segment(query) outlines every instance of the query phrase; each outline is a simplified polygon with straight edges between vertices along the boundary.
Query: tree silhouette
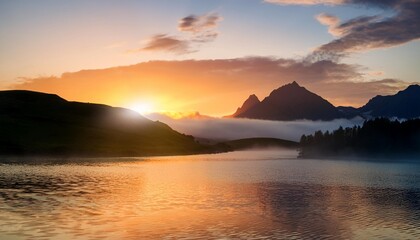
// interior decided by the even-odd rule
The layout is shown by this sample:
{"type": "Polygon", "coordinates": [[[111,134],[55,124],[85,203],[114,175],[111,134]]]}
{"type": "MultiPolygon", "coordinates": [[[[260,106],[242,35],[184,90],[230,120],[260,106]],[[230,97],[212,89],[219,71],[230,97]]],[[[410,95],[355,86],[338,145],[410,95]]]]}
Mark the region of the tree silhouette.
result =
{"type": "Polygon", "coordinates": [[[357,126],[346,128],[340,127],[332,132],[327,132],[318,131],[311,135],[303,135],[300,140],[300,157],[304,158],[313,157],[353,156],[391,157],[409,156],[412,157],[420,157],[420,119],[413,119],[405,121],[393,120],[386,118],[378,118],[365,121],[362,126],[357,126]]]}

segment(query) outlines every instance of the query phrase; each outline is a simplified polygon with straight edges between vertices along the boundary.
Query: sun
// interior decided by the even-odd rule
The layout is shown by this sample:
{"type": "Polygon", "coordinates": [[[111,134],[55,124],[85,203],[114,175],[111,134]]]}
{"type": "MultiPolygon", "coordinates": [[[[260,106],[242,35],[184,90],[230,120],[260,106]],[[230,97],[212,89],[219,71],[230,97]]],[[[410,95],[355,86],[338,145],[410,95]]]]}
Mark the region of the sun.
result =
{"type": "Polygon", "coordinates": [[[142,102],[140,103],[136,103],[129,106],[127,107],[130,109],[139,113],[143,115],[146,114],[153,112],[153,105],[150,103],[146,102],[142,102]]]}

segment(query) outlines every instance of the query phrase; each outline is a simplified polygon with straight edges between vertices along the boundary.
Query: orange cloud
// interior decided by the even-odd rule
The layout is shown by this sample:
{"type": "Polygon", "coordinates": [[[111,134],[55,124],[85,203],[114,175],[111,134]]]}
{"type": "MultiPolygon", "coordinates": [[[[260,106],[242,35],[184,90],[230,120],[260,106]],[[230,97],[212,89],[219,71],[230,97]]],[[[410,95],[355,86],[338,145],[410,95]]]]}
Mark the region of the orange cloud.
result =
{"type": "Polygon", "coordinates": [[[126,107],[144,101],[151,103],[156,111],[169,111],[174,112],[199,111],[206,115],[228,115],[234,112],[250,94],[255,94],[261,97],[266,96],[275,88],[295,80],[312,91],[326,98],[336,105],[349,105],[360,106],[377,94],[393,94],[411,83],[395,80],[369,81],[366,76],[359,72],[359,66],[323,61],[311,63],[291,59],[259,58],[249,58],[210,60],[162,61],[153,61],[141,63],[135,65],[93,70],[86,70],[70,73],[65,73],[59,77],[46,77],[27,79],[22,83],[10,87],[16,89],[23,89],[55,93],[69,100],[88,102],[95,102],[126,107]]]}

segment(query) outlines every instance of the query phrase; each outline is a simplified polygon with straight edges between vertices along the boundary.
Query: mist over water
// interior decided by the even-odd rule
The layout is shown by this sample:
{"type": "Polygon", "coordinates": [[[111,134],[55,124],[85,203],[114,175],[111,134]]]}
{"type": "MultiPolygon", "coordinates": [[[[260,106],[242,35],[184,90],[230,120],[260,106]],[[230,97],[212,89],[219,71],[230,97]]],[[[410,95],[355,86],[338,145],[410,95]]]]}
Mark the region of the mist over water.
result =
{"type": "Polygon", "coordinates": [[[261,137],[269,137],[289,140],[298,141],[303,134],[313,134],[316,130],[328,131],[335,130],[341,126],[344,127],[350,127],[362,124],[364,120],[362,118],[346,119],[339,119],[331,121],[312,121],[308,120],[286,121],[275,121],[248,119],[226,118],[214,118],[192,119],[188,118],[180,119],[173,119],[162,115],[152,114],[147,116],[149,119],[162,121],[167,124],[173,129],[182,133],[199,137],[213,139],[220,139],[231,140],[244,138],[261,137]]]}

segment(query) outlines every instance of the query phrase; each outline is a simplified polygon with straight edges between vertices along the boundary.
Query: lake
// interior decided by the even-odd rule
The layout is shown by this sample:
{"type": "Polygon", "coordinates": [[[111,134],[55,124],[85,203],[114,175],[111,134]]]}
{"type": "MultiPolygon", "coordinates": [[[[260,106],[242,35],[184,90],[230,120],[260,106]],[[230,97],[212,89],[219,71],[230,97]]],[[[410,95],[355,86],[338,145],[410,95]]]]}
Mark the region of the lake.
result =
{"type": "MultiPolygon", "coordinates": [[[[391,162],[353,161],[309,160],[295,159],[295,151],[266,150],[237,152],[209,155],[140,158],[90,159],[88,163],[82,159],[65,159],[65,163],[59,164],[53,159],[41,159],[44,163],[35,165],[30,161],[26,164],[8,163],[0,164],[0,239],[306,239],[420,239],[420,163],[411,161],[391,162]]],[[[14,161],[4,158],[2,162],[14,161]]]]}

